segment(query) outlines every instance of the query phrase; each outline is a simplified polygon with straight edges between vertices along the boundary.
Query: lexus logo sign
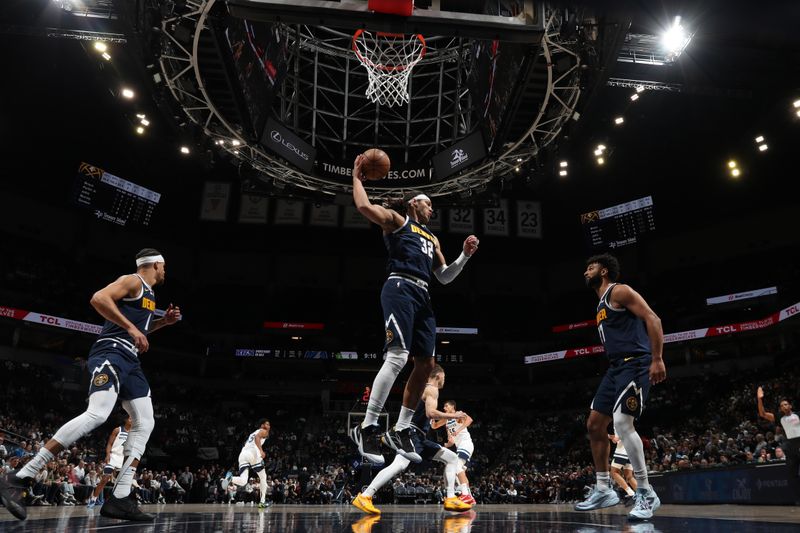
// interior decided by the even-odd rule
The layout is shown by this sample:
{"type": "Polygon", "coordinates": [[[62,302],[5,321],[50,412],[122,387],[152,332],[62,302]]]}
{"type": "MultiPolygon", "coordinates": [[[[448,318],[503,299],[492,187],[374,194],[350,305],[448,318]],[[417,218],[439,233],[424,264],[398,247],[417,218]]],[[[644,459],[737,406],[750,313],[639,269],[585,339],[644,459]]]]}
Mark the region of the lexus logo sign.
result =
{"type": "Polygon", "coordinates": [[[283,125],[270,118],[267,123],[262,136],[260,144],[305,172],[311,173],[316,155],[316,150],[283,125]]]}

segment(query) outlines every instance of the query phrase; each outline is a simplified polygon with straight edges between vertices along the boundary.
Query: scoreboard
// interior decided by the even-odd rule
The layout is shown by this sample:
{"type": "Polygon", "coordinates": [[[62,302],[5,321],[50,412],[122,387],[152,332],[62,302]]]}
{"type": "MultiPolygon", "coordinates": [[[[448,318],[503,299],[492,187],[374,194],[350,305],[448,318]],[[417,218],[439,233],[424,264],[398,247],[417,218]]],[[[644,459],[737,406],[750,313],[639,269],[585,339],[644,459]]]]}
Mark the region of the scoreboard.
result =
{"type": "Polygon", "coordinates": [[[599,250],[613,249],[636,243],[641,235],[655,230],[655,224],[652,195],[603,209],[586,213],[580,215],[586,241],[590,249],[594,251],[599,250]]]}
{"type": "Polygon", "coordinates": [[[90,164],[81,163],[74,185],[74,200],[76,204],[84,208],[91,210],[96,218],[125,227],[130,224],[145,226],[149,226],[155,207],[160,202],[161,195],[144,187],[118,177],[90,164]]]}

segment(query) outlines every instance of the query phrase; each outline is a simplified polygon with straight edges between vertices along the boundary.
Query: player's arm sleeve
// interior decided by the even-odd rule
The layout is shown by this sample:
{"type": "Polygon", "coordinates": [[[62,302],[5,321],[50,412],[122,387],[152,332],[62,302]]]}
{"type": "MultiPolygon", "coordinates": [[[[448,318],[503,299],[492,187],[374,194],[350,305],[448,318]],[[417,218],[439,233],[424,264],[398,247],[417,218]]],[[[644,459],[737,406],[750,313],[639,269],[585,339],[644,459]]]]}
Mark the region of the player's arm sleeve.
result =
{"type": "MultiPolygon", "coordinates": [[[[446,285],[455,279],[459,275],[470,256],[465,255],[463,251],[458,258],[449,265],[444,262],[443,256],[439,267],[434,270],[434,274],[441,283],[446,285]]],[[[437,252],[439,249],[439,243],[437,238],[436,244],[437,252]]]]}

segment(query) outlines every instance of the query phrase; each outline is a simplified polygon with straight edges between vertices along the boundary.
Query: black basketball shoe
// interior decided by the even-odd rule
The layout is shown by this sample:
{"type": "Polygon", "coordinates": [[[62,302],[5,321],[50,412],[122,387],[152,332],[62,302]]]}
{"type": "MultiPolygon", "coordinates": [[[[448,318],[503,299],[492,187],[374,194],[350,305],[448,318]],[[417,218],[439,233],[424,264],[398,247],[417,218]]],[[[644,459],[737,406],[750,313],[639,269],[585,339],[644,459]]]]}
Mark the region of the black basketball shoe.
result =
{"type": "Polygon", "coordinates": [[[28,478],[21,479],[16,476],[16,472],[12,472],[0,477],[0,501],[13,516],[20,520],[25,520],[27,516],[27,510],[23,503],[23,500],[30,488],[32,479],[28,478]]]}
{"type": "Polygon", "coordinates": [[[145,513],[140,509],[134,495],[132,494],[125,498],[120,498],[116,497],[112,494],[101,507],[100,512],[101,516],[111,518],[133,521],[153,521],[156,515],[145,513]]]}
{"type": "Polygon", "coordinates": [[[363,429],[359,423],[350,430],[350,439],[356,444],[361,455],[371,463],[378,465],[383,465],[385,460],[380,450],[380,427],[376,424],[372,424],[363,429]]]}
{"type": "Polygon", "coordinates": [[[416,452],[411,437],[413,429],[409,427],[398,431],[394,427],[383,435],[383,442],[388,446],[407,459],[415,463],[422,463],[422,457],[416,452]]]}

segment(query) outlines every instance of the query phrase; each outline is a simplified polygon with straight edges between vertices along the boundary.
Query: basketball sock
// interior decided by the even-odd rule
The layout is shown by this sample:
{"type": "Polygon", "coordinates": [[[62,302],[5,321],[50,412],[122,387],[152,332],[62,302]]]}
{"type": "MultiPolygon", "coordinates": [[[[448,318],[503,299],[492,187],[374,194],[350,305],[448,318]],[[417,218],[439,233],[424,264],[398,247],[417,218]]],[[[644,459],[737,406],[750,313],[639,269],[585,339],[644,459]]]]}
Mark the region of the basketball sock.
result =
{"type": "Polygon", "coordinates": [[[395,429],[398,431],[405,429],[409,427],[414,413],[414,410],[406,407],[402,405],[399,413],[397,422],[395,425],[395,429]]]}
{"type": "Polygon", "coordinates": [[[626,494],[629,496],[633,496],[635,493],[632,488],[628,486],[625,490],[626,494]]]}
{"type": "Polygon", "coordinates": [[[16,477],[19,478],[30,478],[36,476],[42,468],[55,457],[50,451],[43,447],[42,447],[33,459],[28,462],[24,467],[17,472],[16,477]]]}
{"type": "Polygon", "coordinates": [[[468,484],[464,483],[463,483],[459,485],[457,489],[461,494],[466,495],[471,495],[470,490],[468,484]]]}
{"type": "Polygon", "coordinates": [[[642,441],[635,429],[633,424],[634,420],[633,416],[621,413],[618,409],[614,414],[614,427],[624,446],[627,451],[629,460],[634,472],[634,476],[638,484],[638,489],[649,490],[650,486],[648,481],[647,470],[642,441]]]}
{"type": "Polygon", "coordinates": [[[117,498],[125,498],[129,496],[131,492],[131,488],[136,469],[132,464],[135,459],[130,456],[125,458],[125,460],[121,469],[120,474],[113,489],[113,496],[117,498]]]}
{"type": "Polygon", "coordinates": [[[398,375],[399,375],[407,362],[409,352],[407,350],[395,349],[389,349],[386,354],[386,358],[374,380],[372,387],[364,421],[362,422],[361,427],[365,428],[370,425],[377,424],[378,419],[383,410],[384,404],[398,375]]]}
{"type": "Polygon", "coordinates": [[[397,454],[393,462],[388,466],[380,470],[367,488],[362,493],[364,496],[371,497],[382,487],[397,475],[405,470],[411,462],[399,454],[397,454]]]}
{"type": "Polygon", "coordinates": [[[266,473],[264,470],[260,470],[258,473],[260,483],[259,488],[260,486],[260,503],[265,503],[266,491],[267,486],[266,473]]]}
{"type": "Polygon", "coordinates": [[[602,489],[606,490],[610,488],[610,475],[608,471],[604,472],[596,472],[596,482],[598,489],[602,489]]]}

